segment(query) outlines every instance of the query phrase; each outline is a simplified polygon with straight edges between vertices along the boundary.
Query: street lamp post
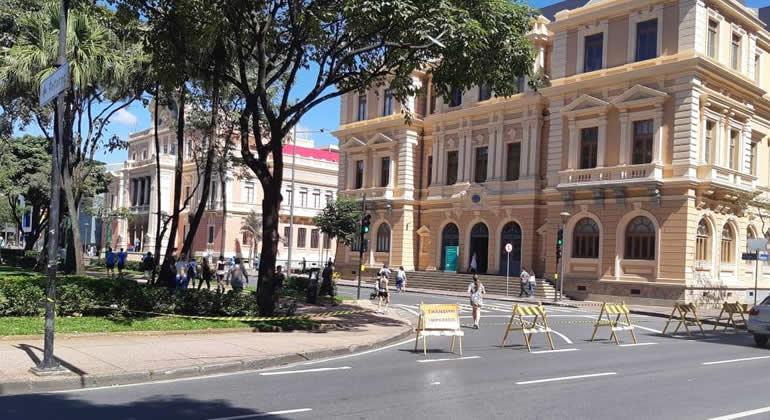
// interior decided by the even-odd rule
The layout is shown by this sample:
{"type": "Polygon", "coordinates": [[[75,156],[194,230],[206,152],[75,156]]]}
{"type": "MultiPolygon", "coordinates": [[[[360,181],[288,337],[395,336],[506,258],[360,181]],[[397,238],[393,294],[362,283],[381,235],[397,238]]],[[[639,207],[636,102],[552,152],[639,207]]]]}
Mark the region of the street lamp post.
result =
{"type": "MultiPolygon", "coordinates": [[[[559,278],[559,300],[563,299],[564,293],[564,280],[565,282],[564,273],[564,256],[560,258],[560,262],[559,271],[560,271],[559,278]]],[[[563,233],[567,221],[570,216],[570,212],[564,211],[560,213],[561,221],[561,226],[560,228],[563,233]]],[[[562,252],[563,250],[563,243],[562,245],[562,252]]]]}

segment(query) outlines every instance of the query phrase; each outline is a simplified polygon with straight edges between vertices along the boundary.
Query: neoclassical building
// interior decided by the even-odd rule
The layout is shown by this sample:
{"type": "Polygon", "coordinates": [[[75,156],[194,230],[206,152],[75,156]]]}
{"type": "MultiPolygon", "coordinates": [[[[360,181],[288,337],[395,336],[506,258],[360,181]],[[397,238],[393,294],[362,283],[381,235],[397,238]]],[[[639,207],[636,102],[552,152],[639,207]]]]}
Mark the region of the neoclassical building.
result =
{"type": "MultiPolygon", "coordinates": [[[[671,299],[746,298],[754,283],[754,264],[740,260],[750,238],[762,238],[770,228],[756,210],[741,204],[740,196],[770,193],[770,9],[752,10],[735,0],[593,0],[563,2],[542,10],[529,35],[537,53],[536,65],[550,76],[550,86],[533,93],[522,80],[520,94],[498,98],[484,85],[467,91],[455,90],[447,101],[432,94],[430,74],[414,73],[414,84],[427,87],[424,94],[399,105],[385,87],[362,94],[352,93],[342,97],[340,129],[336,132],[341,148],[339,186],[341,195],[366,198],[373,220],[365,263],[402,265],[408,270],[467,271],[473,260],[481,273],[504,273],[508,262],[504,244],[511,243],[510,271],[529,268],[551,280],[560,269],[556,259],[556,238],[562,225],[564,234],[563,265],[566,292],[577,297],[626,296],[637,299],[671,299]],[[406,105],[417,117],[407,126],[399,111],[406,105]]],[[[359,252],[339,246],[337,264],[355,270],[359,252]]],[[[760,287],[770,288],[770,264],[759,264],[760,287]]]]}
{"type": "MultiPolygon", "coordinates": [[[[200,138],[188,133],[184,150],[176,150],[176,128],[169,123],[176,118],[164,109],[159,130],[160,150],[156,151],[154,145],[155,130],[151,128],[131,134],[128,140],[128,160],[111,168],[112,182],[106,194],[105,201],[112,210],[125,209],[130,213],[130,218],[113,220],[104,233],[105,246],[130,249],[136,252],[154,251],[157,219],[157,188],[160,188],[161,211],[169,215],[173,212],[174,176],[177,153],[184,153],[183,180],[181,198],[183,203],[189,196],[189,204],[181,211],[179,229],[175,243],[180,250],[189,229],[189,221],[200,200],[199,169],[194,160],[200,138]],[[157,179],[156,152],[160,161],[160,180],[157,179]]],[[[335,147],[315,147],[312,139],[298,138],[295,146],[289,138],[283,147],[284,163],[283,201],[279,215],[279,233],[282,239],[279,245],[278,264],[287,265],[288,249],[292,245],[291,266],[298,269],[304,260],[307,267],[318,266],[335,256],[336,241],[321,232],[312,219],[337,196],[338,152],[335,147]],[[291,206],[294,200],[293,216],[291,206]]],[[[248,168],[229,165],[222,180],[219,171],[214,172],[206,209],[193,240],[193,253],[197,256],[237,256],[248,260],[257,258],[261,248],[261,241],[253,250],[251,234],[243,228],[246,217],[253,211],[260,215],[263,193],[261,185],[248,168]]]]}

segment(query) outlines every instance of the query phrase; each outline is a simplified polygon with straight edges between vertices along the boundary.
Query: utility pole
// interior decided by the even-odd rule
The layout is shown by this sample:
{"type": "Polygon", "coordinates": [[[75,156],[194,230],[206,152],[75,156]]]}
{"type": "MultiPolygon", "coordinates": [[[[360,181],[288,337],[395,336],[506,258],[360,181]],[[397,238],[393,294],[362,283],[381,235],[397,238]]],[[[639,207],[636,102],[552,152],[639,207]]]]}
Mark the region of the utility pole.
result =
{"type": "MultiPolygon", "coordinates": [[[[59,241],[60,191],[61,184],[60,175],[61,149],[64,137],[64,118],[66,89],[58,95],[56,107],[55,132],[52,150],[51,198],[50,199],[48,245],[47,280],[45,306],[44,343],[43,358],[40,362],[32,371],[38,374],[47,374],[59,372],[63,370],[54,356],[55,315],[56,277],[58,267],[59,241]]],[[[58,65],[63,66],[67,65],[66,52],[67,15],[69,6],[69,0],[61,0],[59,28],[58,65]]]]}
{"type": "Polygon", "coordinates": [[[293,246],[293,234],[294,236],[293,227],[295,198],[296,194],[295,188],[296,154],[297,154],[296,145],[296,138],[297,132],[296,128],[297,124],[294,124],[292,131],[292,159],[291,182],[290,208],[289,223],[288,253],[287,258],[287,273],[291,273],[292,250],[293,246]]]}
{"type": "Polygon", "coordinates": [[[366,208],[365,204],[366,202],[366,194],[364,194],[362,199],[361,216],[361,224],[359,232],[359,263],[357,279],[357,300],[360,300],[361,278],[361,273],[363,265],[363,258],[365,242],[365,238],[364,225],[366,218],[365,210],[366,208]]]}

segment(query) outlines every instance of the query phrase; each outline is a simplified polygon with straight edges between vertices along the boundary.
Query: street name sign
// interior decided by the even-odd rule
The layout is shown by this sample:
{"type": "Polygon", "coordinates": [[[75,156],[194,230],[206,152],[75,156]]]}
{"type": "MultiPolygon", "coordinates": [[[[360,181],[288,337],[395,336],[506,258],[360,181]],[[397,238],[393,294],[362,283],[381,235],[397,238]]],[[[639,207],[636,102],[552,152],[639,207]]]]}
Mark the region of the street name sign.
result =
{"type": "Polygon", "coordinates": [[[39,103],[41,107],[45,105],[55,98],[66,89],[69,78],[69,65],[66,63],[61,66],[52,74],[42,82],[40,86],[39,103]]]}
{"type": "Polygon", "coordinates": [[[752,261],[757,260],[757,254],[753,252],[749,252],[751,253],[742,253],[742,260],[748,261],[752,261]]]}
{"type": "Polygon", "coordinates": [[[747,244],[748,251],[766,251],[768,246],[768,239],[762,238],[755,239],[748,239],[747,244]]]}

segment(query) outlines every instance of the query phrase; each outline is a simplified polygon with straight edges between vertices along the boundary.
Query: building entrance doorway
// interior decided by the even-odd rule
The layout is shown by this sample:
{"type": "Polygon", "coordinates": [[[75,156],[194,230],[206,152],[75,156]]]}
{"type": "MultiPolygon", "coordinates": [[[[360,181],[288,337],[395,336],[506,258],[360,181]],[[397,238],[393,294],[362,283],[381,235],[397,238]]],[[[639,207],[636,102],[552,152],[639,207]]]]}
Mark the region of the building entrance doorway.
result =
{"type": "Polygon", "coordinates": [[[457,251],[459,244],[459,228],[453,223],[449,223],[442,229],[441,244],[441,271],[457,271],[457,263],[456,259],[457,255],[457,251]]]}
{"type": "Polygon", "coordinates": [[[471,229],[470,240],[470,248],[468,264],[469,271],[473,271],[474,259],[475,256],[475,268],[478,273],[487,273],[488,257],[489,234],[487,226],[483,223],[478,223],[471,229]]]}
{"type": "Polygon", "coordinates": [[[518,223],[514,222],[508,222],[503,228],[501,234],[501,238],[499,246],[500,250],[499,273],[504,275],[506,272],[508,261],[510,264],[508,272],[513,276],[518,276],[521,272],[521,254],[522,232],[518,223]],[[507,260],[509,256],[505,249],[505,245],[509,243],[512,245],[512,250],[510,253],[510,261],[507,260]]]}

